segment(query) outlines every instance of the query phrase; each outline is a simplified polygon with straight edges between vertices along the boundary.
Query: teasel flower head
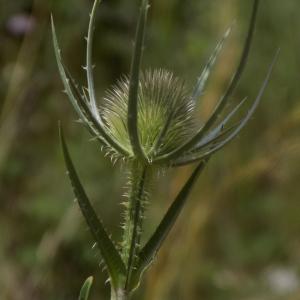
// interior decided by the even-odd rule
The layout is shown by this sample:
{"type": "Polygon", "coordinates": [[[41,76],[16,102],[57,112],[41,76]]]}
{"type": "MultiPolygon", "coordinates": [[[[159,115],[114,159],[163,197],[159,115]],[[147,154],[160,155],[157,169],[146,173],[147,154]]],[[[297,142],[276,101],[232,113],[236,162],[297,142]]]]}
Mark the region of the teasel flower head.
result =
{"type": "MultiPolygon", "coordinates": [[[[188,89],[183,81],[168,71],[160,69],[161,70],[149,70],[141,74],[138,93],[138,118],[137,123],[139,140],[141,148],[148,162],[151,163],[159,154],[168,153],[174,150],[189,138],[194,126],[193,122],[194,104],[189,95],[188,89]]],[[[128,111],[128,99],[130,82],[129,78],[125,77],[107,92],[103,104],[102,116],[111,135],[125,147],[132,157],[134,157],[134,153],[132,149],[127,125],[128,111]]]]}
{"type": "MultiPolygon", "coordinates": [[[[227,88],[208,119],[204,122],[199,121],[196,113],[197,103],[202,96],[211,71],[231,30],[227,30],[217,45],[193,88],[172,72],[162,69],[141,71],[141,65],[148,8],[148,0],[142,0],[137,29],[130,75],[122,78],[112,87],[107,90],[100,106],[96,100],[92,62],[92,46],[96,7],[100,0],[95,0],[91,15],[88,32],[86,61],[87,87],[79,88],[63,63],[55,31],[54,25],[52,20],[53,40],[59,71],[67,94],[81,121],[100,143],[103,149],[114,161],[120,159],[128,162],[129,175],[128,200],[124,204],[123,240],[119,248],[112,240],[97,215],[81,183],[71,158],[61,129],[60,134],[63,153],[70,180],[79,206],[102,255],[108,272],[112,289],[112,299],[127,300],[140,284],[143,273],[151,265],[164,241],[168,235],[186,202],[189,194],[198,177],[202,172],[208,159],[236,137],[251,118],[262,97],[270,76],[275,60],[271,65],[256,99],[250,103],[243,100],[234,105],[228,110],[228,104],[245,68],[254,32],[259,0],[253,0],[253,8],[249,27],[245,43],[238,66],[227,88]],[[153,166],[159,169],[167,167],[186,165],[195,162],[200,162],[177,195],[154,232],[145,244],[141,244],[143,225],[153,166]],[[247,105],[248,109],[245,114],[241,108],[247,105]]],[[[90,281],[82,288],[85,290],[90,285],[90,281]]]]}
{"type": "Polygon", "coordinates": [[[238,83],[246,65],[254,33],[259,0],[254,0],[253,10],[245,43],[238,66],[226,90],[206,122],[199,122],[195,109],[199,100],[203,94],[207,80],[216,61],[231,30],[230,27],[217,45],[192,89],[180,78],[169,71],[161,69],[141,71],[141,63],[143,54],[145,30],[149,6],[147,0],[142,0],[136,35],[130,75],[122,77],[112,88],[107,90],[100,106],[97,102],[94,84],[92,60],[92,46],[96,7],[100,0],[95,0],[90,20],[87,39],[86,69],[87,75],[87,88],[79,88],[63,64],[53,22],[52,23],[53,38],[56,57],[61,77],[67,94],[79,117],[91,133],[100,143],[106,154],[111,156],[113,161],[120,159],[140,161],[144,165],[169,166],[176,166],[185,165],[193,162],[206,160],[213,154],[222,148],[237,136],[250,119],[261,99],[269,79],[274,62],[271,66],[256,99],[249,104],[244,99],[237,104],[228,112],[224,116],[224,111],[238,83]],[[232,122],[239,116],[240,108],[248,104],[248,111],[236,122],[232,122]]]}

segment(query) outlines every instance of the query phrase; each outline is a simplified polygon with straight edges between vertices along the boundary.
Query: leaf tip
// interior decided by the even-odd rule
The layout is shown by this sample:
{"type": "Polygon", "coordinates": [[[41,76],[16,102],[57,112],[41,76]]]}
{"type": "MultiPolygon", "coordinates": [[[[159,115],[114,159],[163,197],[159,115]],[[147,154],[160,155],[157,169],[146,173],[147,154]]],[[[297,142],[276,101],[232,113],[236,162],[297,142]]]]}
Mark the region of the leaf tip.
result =
{"type": "Polygon", "coordinates": [[[87,300],[89,296],[91,287],[93,283],[93,276],[91,276],[87,278],[84,283],[80,291],[79,300],[87,300]]]}

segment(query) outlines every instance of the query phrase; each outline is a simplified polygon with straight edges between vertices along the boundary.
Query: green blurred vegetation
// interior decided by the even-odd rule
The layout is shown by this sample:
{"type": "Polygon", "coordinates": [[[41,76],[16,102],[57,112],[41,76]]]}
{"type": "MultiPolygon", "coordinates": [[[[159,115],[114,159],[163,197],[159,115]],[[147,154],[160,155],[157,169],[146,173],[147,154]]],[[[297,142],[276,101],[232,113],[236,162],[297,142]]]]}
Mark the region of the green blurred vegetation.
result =
{"type": "MultiPolygon", "coordinates": [[[[105,275],[98,266],[100,260],[99,253],[92,249],[92,239],[76,206],[66,176],[58,140],[57,121],[62,120],[74,159],[86,188],[110,231],[118,238],[123,188],[126,177],[121,166],[112,167],[80,124],[74,122],[76,117],[62,90],[53,53],[50,34],[49,15],[53,12],[66,63],[79,80],[85,81],[83,69],[85,43],[83,38],[86,32],[91,1],[59,0],[45,1],[19,0],[2,3],[0,13],[0,292],[0,300],[38,299],[76,300],[83,281],[90,275],[96,276],[91,299],[106,299],[109,292],[108,286],[104,286],[105,275]],[[27,34],[15,33],[12,29],[14,16],[31,16],[32,26],[27,34]]],[[[213,158],[194,191],[188,205],[135,298],[147,300],[183,300],[187,299],[230,300],[298,300],[300,293],[300,101],[299,72],[300,68],[299,1],[265,0],[261,4],[256,35],[247,69],[232,101],[241,100],[244,96],[255,97],[276,49],[281,47],[281,54],[263,101],[254,118],[238,139],[213,158]]],[[[216,69],[199,111],[199,117],[206,117],[226,86],[237,62],[246,28],[252,1],[224,0],[187,0],[152,0],[144,61],[144,67],[161,67],[171,69],[192,84],[217,40],[231,23],[236,20],[234,31],[216,69]]],[[[129,69],[138,1],[120,0],[104,0],[97,14],[94,55],[97,88],[99,100],[110,85],[129,69]]],[[[152,202],[150,203],[145,234],[150,234],[191,169],[170,170],[154,184],[152,202]]]]}

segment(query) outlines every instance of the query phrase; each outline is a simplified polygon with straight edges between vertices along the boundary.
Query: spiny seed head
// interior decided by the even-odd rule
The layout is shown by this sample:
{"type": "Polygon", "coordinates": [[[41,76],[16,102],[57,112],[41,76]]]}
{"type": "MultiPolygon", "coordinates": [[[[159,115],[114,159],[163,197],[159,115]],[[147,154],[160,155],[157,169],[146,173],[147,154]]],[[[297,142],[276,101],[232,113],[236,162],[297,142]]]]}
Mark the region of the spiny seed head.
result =
{"type": "MultiPolygon", "coordinates": [[[[141,74],[138,93],[138,120],[137,124],[139,137],[142,149],[150,160],[154,158],[157,154],[167,153],[174,150],[184,142],[193,132],[194,124],[193,118],[194,104],[191,100],[190,93],[184,82],[170,72],[165,70],[160,69],[158,70],[149,70],[141,74]]],[[[128,131],[127,121],[128,115],[128,107],[129,87],[130,81],[128,77],[124,77],[106,93],[103,105],[100,112],[111,136],[126,148],[129,153],[133,156],[128,131]]]]}

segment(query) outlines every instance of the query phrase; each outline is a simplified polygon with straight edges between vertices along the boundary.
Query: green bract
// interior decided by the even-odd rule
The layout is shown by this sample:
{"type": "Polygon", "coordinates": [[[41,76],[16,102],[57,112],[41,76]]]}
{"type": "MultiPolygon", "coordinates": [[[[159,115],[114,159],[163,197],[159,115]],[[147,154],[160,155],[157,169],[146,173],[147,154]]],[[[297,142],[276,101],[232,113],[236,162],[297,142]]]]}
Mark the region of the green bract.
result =
{"type": "Polygon", "coordinates": [[[103,103],[103,107],[99,108],[96,99],[92,69],[92,39],[96,5],[100,2],[96,0],[92,12],[88,32],[86,65],[88,89],[87,95],[84,88],[79,89],[63,64],[58,46],[53,23],[53,35],[57,61],[66,91],[72,103],[80,118],[102,145],[106,152],[110,154],[113,159],[124,158],[140,160],[143,164],[170,165],[182,165],[208,158],[212,154],[220,149],[234,138],[246,124],[255,110],[264,90],[270,74],[271,68],[259,94],[246,115],[233,125],[229,123],[245,101],[240,102],[233,110],[221,119],[219,118],[235,88],[245,67],[254,31],[257,11],[259,1],[254,1],[254,7],[247,37],[239,65],[226,91],[207,122],[196,130],[197,121],[193,112],[196,103],[202,95],[211,70],[231,29],[227,30],[203,69],[202,73],[198,79],[193,91],[189,93],[183,81],[169,72],[164,70],[147,71],[141,74],[140,69],[148,5],[147,1],[142,1],[141,11],[138,24],[135,47],[130,77],[123,78],[107,93],[103,103]]]}
{"type": "Polygon", "coordinates": [[[52,26],[54,49],[59,70],[66,93],[80,119],[90,132],[100,143],[105,152],[114,160],[123,159],[130,170],[128,200],[125,204],[125,215],[123,225],[123,240],[117,248],[96,213],[80,181],[70,156],[62,131],[60,131],[63,152],[70,180],[79,205],[104,260],[110,279],[112,291],[112,299],[128,299],[132,293],[139,285],[142,274],[148,268],[179,215],[196,180],[211,156],[235,138],[250,119],[261,99],[269,79],[273,66],[273,62],[257,96],[243,116],[236,122],[239,110],[246,103],[244,99],[224,115],[224,110],[238,83],[246,64],[254,32],[259,0],[253,0],[253,9],[243,51],[236,71],[223,95],[208,120],[204,123],[198,121],[195,111],[196,103],[202,95],[208,78],[226,39],[230,34],[229,28],[216,46],[191,92],[182,79],[163,69],[141,71],[141,64],[144,45],[145,30],[149,5],[147,0],[142,0],[137,29],[130,75],[121,79],[106,93],[100,107],[96,99],[92,67],[92,41],[96,7],[100,0],[95,0],[91,15],[88,32],[86,61],[87,87],[79,88],[64,65],[59,48],[53,21],[52,26]],[[195,162],[199,162],[195,170],[179,193],[152,235],[144,245],[140,244],[146,204],[149,197],[148,188],[153,170],[157,171],[162,167],[168,167],[186,165],[195,162]]]}

